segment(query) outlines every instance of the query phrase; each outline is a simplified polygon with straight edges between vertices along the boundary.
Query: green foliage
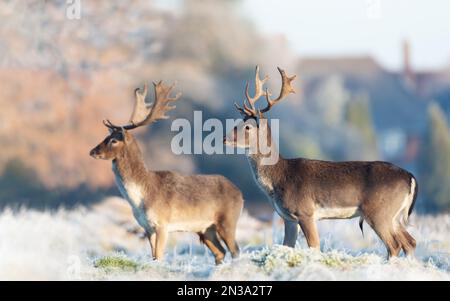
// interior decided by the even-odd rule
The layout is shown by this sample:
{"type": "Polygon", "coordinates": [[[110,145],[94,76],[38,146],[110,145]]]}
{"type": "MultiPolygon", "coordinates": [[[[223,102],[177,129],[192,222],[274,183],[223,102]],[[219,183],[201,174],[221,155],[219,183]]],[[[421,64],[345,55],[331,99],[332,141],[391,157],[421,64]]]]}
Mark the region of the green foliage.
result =
{"type": "Polygon", "coordinates": [[[353,96],[351,101],[347,105],[345,118],[348,125],[359,133],[360,137],[361,137],[365,155],[367,158],[365,159],[375,159],[378,157],[377,144],[376,133],[373,124],[370,108],[368,96],[367,94],[360,93],[353,96]]]}
{"type": "Polygon", "coordinates": [[[297,133],[295,130],[288,128],[281,132],[281,143],[280,150],[281,148],[283,153],[284,151],[286,156],[295,157],[301,157],[315,159],[320,159],[324,160],[328,159],[322,151],[320,146],[315,139],[307,135],[301,133],[297,133]]]}
{"type": "Polygon", "coordinates": [[[295,267],[300,265],[305,259],[305,255],[293,248],[284,247],[284,246],[275,245],[271,248],[265,248],[252,254],[251,260],[264,270],[266,272],[270,274],[276,267],[280,267],[282,265],[288,267],[295,267]]]}
{"type": "Polygon", "coordinates": [[[320,263],[321,263],[329,267],[338,268],[347,268],[349,267],[363,265],[368,263],[368,259],[365,257],[357,257],[343,256],[339,253],[335,252],[331,252],[329,253],[328,253],[320,259],[320,263]]]}
{"type": "Polygon", "coordinates": [[[126,270],[133,271],[137,270],[139,266],[138,263],[122,255],[113,255],[109,256],[106,256],[95,261],[94,264],[95,267],[104,269],[108,270],[113,269],[126,270]]]}
{"type": "Polygon", "coordinates": [[[445,115],[437,104],[430,104],[428,111],[428,121],[426,133],[420,159],[420,165],[421,183],[423,183],[423,190],[427,201],[431,202],[433,209],[438,210],[450,210],[450,132],[445,115]]]}
{"type": "Polygon", "coordinates": [[[316,263],[332,268],[343,269],[360,266],[368,264],[373,258],[367,255],[352,256],[348,254],[334,250],[330,252],[318,252],[314,250],[304,249],[297,249],[279,245],[274,245],[274,246],[257,251],[252,254],[251,259],[255,264],[263,269],[266,273],[271,274],[277,269],[292,268],[296,267],[303,268],[311,264],[316,263]]]}

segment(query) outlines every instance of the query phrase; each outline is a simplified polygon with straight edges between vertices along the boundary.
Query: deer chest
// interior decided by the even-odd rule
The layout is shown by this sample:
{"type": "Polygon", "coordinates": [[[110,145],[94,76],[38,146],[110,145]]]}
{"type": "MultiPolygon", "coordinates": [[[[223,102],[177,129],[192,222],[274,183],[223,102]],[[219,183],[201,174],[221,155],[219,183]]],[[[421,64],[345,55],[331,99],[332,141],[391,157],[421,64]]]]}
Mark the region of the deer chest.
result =
{"type": "Polygon", "coordinates": [[[124,181],[117,168],[113,162],[113,170],[115,177],[116,184],[121,194],[128,202],[132,208],[133,215],[140,226],[148,232],[153,232],[154,225],[149,219],[143,203],[143,191],[139,184],[132,182],[128,182],[124,181]]]}
{"type": "Polygon", "coordinates": [[[275,210],[283,219],[291,221],[296,221],[296,219],[283,205],[283,195],[274,187],[272,182],[267,177],[261,176],[258,172],[254,172],[256,182],[257,182],[260,187],[267,195],[272,205],[275,210]]]}

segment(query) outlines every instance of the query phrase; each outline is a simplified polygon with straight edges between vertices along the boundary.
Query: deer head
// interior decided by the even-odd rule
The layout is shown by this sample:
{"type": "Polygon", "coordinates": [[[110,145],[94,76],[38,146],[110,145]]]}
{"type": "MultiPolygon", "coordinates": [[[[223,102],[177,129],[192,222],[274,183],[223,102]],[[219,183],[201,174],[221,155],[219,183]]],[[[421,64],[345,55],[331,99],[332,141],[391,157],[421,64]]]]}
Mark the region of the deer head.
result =
{"type": "Polygon", "coordinates": [[[168,117],[165,113],[175,108],[175,106],[171,106],[170,103],[178,100],[182,93],[178,93],[175,97],[170,97],[170,94],[174,87],[174,85],[168,86],[164,85],[161,81],[157,83],[153,83],[155,94],[153,103],[149,104],[144,101],[147,95],[148,87],[146,84],[142,92],[139,88],[135,90],[135,102],[133,111],[128,124],[120,126],[114,124],[108,120],[103,121],[104,125],[109,129],[109,134],[103,141],[90,151],[90,155],[95,159],[113,160],[123,153],[124,148],[133,140],[132,135],[127,131],[146,125],[148,125],[160,119],[167,119],[168,117]]]}
{"type": "Polygon", "coordinates": [[[245,91],[245,99],[243,102],[242,107],[235,103],[236,108],[243,117],[243,121],[238,124],[224,139],[224,144],[235,147],[238,147],[247,149],[251,147],[253,140],[258,145],[259,145],[261,134],[266,135],[267,140],[270,144],[270,133],[264,113],[268,112],[273,106],[277,104],[291,93],[295,93],[295,91],[291,85],[291,82],[295,79],[296,75],[290,77],[286,75],[285,71],[278,67],[282,81],[281,89],[278,97],[274,99],[271,99],[271,95],[267,87],[264,91],[264,85],[268,79],[267,75],[262,79],[260,79],[259,72],[259,66],[256,66],[255,75],[255,93],[253,97],[250,96],[249,91],[249,84],[247,80],[245,91]],[[256,108],[255,103],[264,95],[267,103],[266,107],[260,110],[256,108]]]}

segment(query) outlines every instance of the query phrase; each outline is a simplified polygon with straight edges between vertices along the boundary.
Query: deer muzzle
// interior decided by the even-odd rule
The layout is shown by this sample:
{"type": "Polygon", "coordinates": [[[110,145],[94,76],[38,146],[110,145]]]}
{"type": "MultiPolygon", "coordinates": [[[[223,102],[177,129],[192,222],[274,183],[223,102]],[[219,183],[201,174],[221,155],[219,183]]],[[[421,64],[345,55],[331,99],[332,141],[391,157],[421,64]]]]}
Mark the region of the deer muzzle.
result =
{"type": "Polygon", "coordinates": [[[89,155],[94,158],[97,159],[100,157],[99,154],[97,147],[93,148],[90,152],[89,155]]]}

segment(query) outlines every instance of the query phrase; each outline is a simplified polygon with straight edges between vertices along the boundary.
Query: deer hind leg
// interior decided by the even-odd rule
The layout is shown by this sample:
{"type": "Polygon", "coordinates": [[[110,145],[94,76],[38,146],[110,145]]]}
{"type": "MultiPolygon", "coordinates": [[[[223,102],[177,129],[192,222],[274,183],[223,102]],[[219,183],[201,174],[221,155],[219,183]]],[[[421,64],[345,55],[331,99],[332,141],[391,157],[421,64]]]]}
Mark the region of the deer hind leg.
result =
{"type": "Polygon", "coordinates": [[[284,231],[285,235],[284,236],[283,245],[288,246],[293,248],[294,247],[298,236],[298,223],[296,222],[289,221],[285,219],[284,220],[284,231]]]}
{"type": "Polygon", "coordinates": [[[224,242],[230,252],[232,256],[232,258],[236,258],[238,257],[240,252],[239,249],[238,245],[235,239],[236,226],[234,221],[233,223],[229,222],[231,223],[222,223],[218,226],[217,227],[217,232],[220,237],[224,242]]]}
{"type": "Polygon", "coordinates": [[[404,227],[403,225],[399,225],[396,235],[397,239],[400,243],[403,250],[406,256],[411,257],[413,257],[416,246],[416,242],[414,238],[410,235],[404,227]]]}
{"type": "Polygon", "coordinates": [[[393,257],[398,257],[402,247],[402,245],[398,238],[399,238],[397,234],[391,229],[387,235],[387,238],[385,239],[384,240],[387,245],[388,251],[388,259],[392,258],[393,257]]]}
{"type": "Polygon", "coordinates": [[[215,261],[216,265],[222,263],[224,256],[225,258],[226,251],[220,242],[217,236],[217,234],[215,226],[210,226],[212,227],[207,228],[204,233],[200,233],[199,235],[201,240],[211,251],[215,257],[215,261]]]}
{"type": "Polygon", "coordinates": [[[387,254],[387,259],[398,256],[402,245],[398,241],[395,234],[392,223],[388,225],[381,218],[380,221],[375,221],[368,219],[368,223],[383,242],[386,247],[388,255],[387,254]]]}
{"type": "Polygon", "coordinates": [[[320,241],[316,223],[314,219],[310,217],[306,217],[308,218],[301,218],[299,221],[300,226],[306,238],[308,246],[315,249],[320,250],[320,241]]]}

